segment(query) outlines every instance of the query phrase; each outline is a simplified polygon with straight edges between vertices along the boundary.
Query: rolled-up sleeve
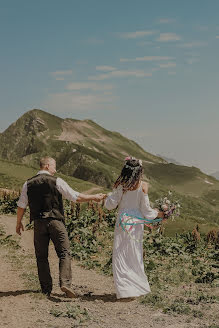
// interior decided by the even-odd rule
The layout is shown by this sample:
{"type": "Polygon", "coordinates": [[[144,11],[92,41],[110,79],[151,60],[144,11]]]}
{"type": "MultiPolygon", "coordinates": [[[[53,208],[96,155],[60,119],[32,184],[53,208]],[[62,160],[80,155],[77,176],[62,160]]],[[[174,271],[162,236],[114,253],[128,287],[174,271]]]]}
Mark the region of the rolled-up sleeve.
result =
{"type": "Polygon", "coordinates": [[[71,201],[76,202],[79,194],[79,192],[74,191],[63,179],[59,178],[57,178],[56,183],[57,188],[60,193],[61,193],[63,197],[71,201]]]}
{"type": "Polygon", "coordinates": [[[157,217],[158,213],[158,211],[154,209],[151,208],[149,200],[148,194],[146,194],[142,193],[141,204],[141,212],[144,217],[150,219],[155,219],[157,217]]]}
{"type": "Polygon", "coordinates": [[[105,200],[105,204],[104,202],[105,207],[109,210],[115,209],[118,205],[122,197],[122,192],[123,194],[122,188],[118,187],[119,188],[114,189],[111,193],[110,192],[105,200]]]}
{"type": "Polygon", "coordinates": [[[28,203],[27,188],[27,182],[25,182],[22,188],[22,189],[19,199],[17,203],[18,207],[26,209],[25,208],[27,207],[28,203]]]}

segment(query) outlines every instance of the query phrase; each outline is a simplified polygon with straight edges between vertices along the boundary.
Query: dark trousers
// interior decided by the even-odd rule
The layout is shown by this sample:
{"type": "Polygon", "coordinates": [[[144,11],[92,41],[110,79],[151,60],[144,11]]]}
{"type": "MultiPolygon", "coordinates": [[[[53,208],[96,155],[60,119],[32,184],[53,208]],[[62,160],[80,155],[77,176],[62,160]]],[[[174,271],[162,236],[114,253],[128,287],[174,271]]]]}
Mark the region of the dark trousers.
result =
{"type": "Polygon", "coordinates": [[[52,278],[50,273],[50,269],[48,259],[48,252],[49,244],[50,238],[55,246],[56,253],[59,258],[59,279],[60,287],[65,286],[70,288],[72,279],[71,267],[70,244],[65,226],[63,222],[59,220],[51,219],[39,219],[34,221],[34,244],[38,270],[38,274],[41,287],[43,293],[50,293],[52,290],[52,278]]]}

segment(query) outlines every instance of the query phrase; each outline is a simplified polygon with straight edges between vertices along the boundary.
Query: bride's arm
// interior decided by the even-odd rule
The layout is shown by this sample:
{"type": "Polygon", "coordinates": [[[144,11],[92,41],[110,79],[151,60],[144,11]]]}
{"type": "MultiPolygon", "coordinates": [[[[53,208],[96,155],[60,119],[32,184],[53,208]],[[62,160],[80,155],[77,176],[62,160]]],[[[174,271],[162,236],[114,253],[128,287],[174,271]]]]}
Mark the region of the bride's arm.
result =
{"type": "Polygon", "coordinates": [[[108,194],[105,200],[104,206],[109,210],[115,209],[118,205],[122,197],[122,192],[123,194],[122,188],[119,187],[115,189],[114,188],[112,192],[108,194]]]}
{"type": "Polygon", "coordinates": [[[145,217],[149,219],[154,219],[158,217],[161,218],[163,218],[164,214],[165,213],[161,212],[157,209],[152,209],[150,205],[148,194],[148,185],[146,182],[142,182],[142,188],[143,194],[142,192],[141,207],[141,211],[144,216],[145,217]]]}

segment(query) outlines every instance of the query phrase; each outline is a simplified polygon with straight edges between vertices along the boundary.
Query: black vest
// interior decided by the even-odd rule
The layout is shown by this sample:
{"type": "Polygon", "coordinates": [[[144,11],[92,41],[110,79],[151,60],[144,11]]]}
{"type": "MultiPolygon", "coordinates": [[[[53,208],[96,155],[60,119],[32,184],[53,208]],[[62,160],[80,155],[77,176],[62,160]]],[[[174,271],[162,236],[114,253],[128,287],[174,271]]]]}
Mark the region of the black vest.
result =
{"type": "Polygon", "coordinates": [[[64,214],[62,196],[58,190],[56,186],[56,180],[57,178],[45,173],[46,174],[39,174],[27,180],[27,192],[28,200],[30,211],[30,221],[40,219],[44,219],[51,218],[55,219],[64,220],[64,214]]]}

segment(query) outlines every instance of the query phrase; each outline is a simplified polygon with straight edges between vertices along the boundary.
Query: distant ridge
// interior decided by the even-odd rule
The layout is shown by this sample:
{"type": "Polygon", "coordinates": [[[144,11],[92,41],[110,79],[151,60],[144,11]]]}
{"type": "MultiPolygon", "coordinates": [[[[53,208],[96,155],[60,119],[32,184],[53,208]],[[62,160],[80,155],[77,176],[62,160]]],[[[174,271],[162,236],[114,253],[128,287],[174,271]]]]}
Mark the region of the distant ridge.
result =
{"type": "Polygon", "coordinates": [[[210,175],[218,180],[219,180],[219,171],[217,171],[211,174],[210,175]]]}
{"type": "Polygon", "coordinates": [[[176,159],[169,158],[165,156],[157,154],[156,156],[157,156],[164,159],[166,162],[171,163],[178,165],[183,165],[183,164],[175,160],[176,159]]]}

